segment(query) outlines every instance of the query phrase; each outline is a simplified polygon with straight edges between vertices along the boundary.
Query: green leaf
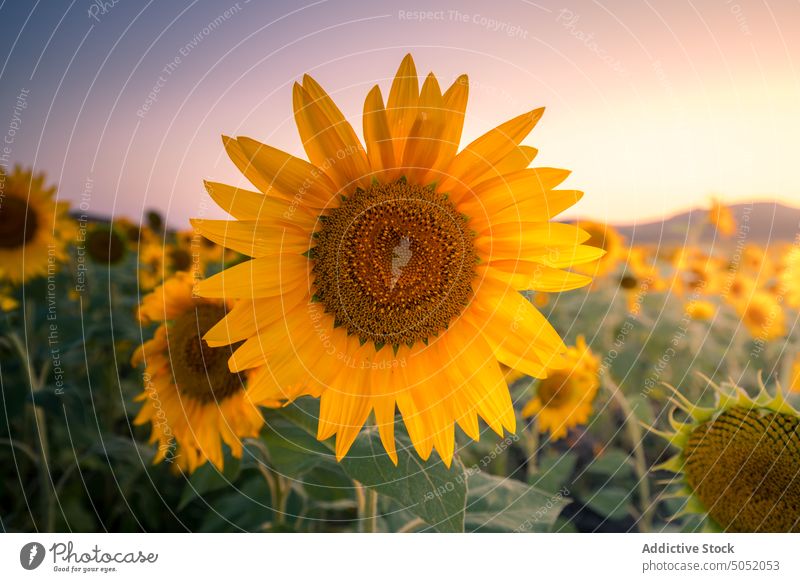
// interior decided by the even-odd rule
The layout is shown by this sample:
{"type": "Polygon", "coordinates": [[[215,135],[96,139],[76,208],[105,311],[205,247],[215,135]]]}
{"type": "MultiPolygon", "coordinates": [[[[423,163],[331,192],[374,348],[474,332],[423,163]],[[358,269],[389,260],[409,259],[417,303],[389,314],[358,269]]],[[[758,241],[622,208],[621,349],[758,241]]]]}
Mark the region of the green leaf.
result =
{"type": "MultiPolygon", "coordinates": [[[[403,428],[399,423],[395,428],[398,459],[398,466],[394,465],[382,446],[377,430],[373,428],[364,428],[345,458],[338,464],[350,478],[390,498],[440,532],[460,532],[464,530],[464,512],[467,488],[463,465],[456,458],[449,469],[438,459],[420,460],[403,428]]],[[[296,471],[306,471],[326,463],[336,463],[332,441],[318,442],[315,436],[319,405],[317,399],[302,399],[287,407],[267,412],[266,416],[268,427],[265,437],[272,461],[279,470],[294,475],[296,471]]]]}
{"type": "Polygon", "coordinates": [[[394,465],[385,452],[375,428],[368,428],[363,431],[341,464],[345,471],[354,479],[384,495],[392,498],[440,532],[464,532],[464,513],[467,491],[466,478],[462,463],[456,457],[449,469],[439,460],[422,461],[413,449],[410,439],[401,433],[396,435],[398,459],[398,466],[394,465]]]}
{"type": "Polygon", "coordinates": [[[563,508],[569,501],[564,490],[554,493],[548,493],[511,478],[501,478],[477,471],[469,475],[468,484],[469,492],[466,517],[466,530],[472,532],[548,532],[563,508]]]}
{"type": "Polygon", "coordinates": [[[606,477],[612,477],[616,480],[628,476],[631,471],[630,455],[621,449],[612,448],[608,448],[589,465],[585,470],[589,473],[606,477]]]}
{"type": "Polygon", "coordinates": [[[221,472],[210,463],[206,463],[197,469],[191,476],[182,493],[177,509],[181,510],[196,498],[212,492],[227,488],[233,483],[240,473],[241,465],[240,460],[233,458],[226,458],[223,471],[221,472]]]}
{"type": "Polygon", "coordinates": [[[543,491],[550,492],[557,492],[562,486],[566,484],[573,474],[578,458],[576,454],[571,451],[567,451],[563,453],[550,453],[545,455],[540,459],[538,471],[530,474],[528,478],[529,484],[543,491]]]}
{"type": "Polygon", "coordinates": [[[296,417],[294,421],[277,411],[265,411],[266,427],[262,435],[262,439],[267,446],[269,453],[269,462],[278,472],[296,477],[299,477],[316,468],[326,464],[335,465],[335,459],[331,452],[331,448],[320,442],[314,437],[313,427],[301,425],[296,417]]]}
{"type": "Polygon", "coordinates": [[[593,493],[591,497],[586,500],[586,505],[599,514],[612,520],[622,519],[628,515],[628,502],[630,495],[629,491],[620,487],[612,486],[608,486],[593,493]]]}

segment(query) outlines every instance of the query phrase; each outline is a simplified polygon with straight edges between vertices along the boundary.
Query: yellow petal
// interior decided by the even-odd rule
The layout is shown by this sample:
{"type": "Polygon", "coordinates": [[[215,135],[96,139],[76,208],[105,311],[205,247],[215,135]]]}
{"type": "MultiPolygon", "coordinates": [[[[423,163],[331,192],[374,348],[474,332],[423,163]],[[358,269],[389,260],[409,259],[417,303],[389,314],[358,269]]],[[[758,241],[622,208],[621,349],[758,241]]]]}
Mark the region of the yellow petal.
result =
{"type": "Polygon", "coordinates": [[[548,367],[558,367],[563,359],[559,356],[567,349],[559,335],[548,321],[530,302],[517,292],[493,280],[487,278],[481,281],[481,288],[477,291],[475,299],[466,314],[469,321],[480,325],[482,334],[491,345],[498,360],[512,368],[533,377],[544,377],[548,367]]]}
{"type": "MultiPolygon", "coordinates": [[[[479,235],[475,240],[476,248],[484,259],[488,261],[506,259],[538,260],[542,257],[547,257],[551,254],[558,255],[560,247],[574,247],[589,239],[590,235],[578,227],[573,225],[554,222],[519,222],[492,225],[485,233],[479,235]]],[[[553,257],[558,260],[557,256],[553,257]]]]}
{"type": "Polygon", "coordinates": [[[541,264],[524,261],[500,260],[479,266],[478,271],[505,283],[517,290],[528,290],[555,293],[576,289],[591,284],[592,278],[587,276],[546,266],[541,264]]]}
{"type": "Polygon", "coordinates": [[[476,183],[491,178],[519,171],[527,168],[534,159],[538,153],[537,149],[530,146],[520,145],[513,149],[483,175],[476,179],[476,183]]]}
{"type": "Polygon", "coordinates": [[[417,73],[412,56],[408,53],[402,61],[391,86],[386,109],[395,148],[395,159],[401,160],[406,138],[410,131],[416,117],[416,109],[419,97],[419,89],[417,73]]]}
{"type": "Polygon", "coordinates": [[[298,293],[298,287],[308,288],[309,280],[308,270],[310,263],[303,255],[281,254],[251,260],[234,266],[198,283],[194,291],[201,296],[215,298],[251,298],[277,296],[290,291],[298,293]]]}
{"type": "Polygon", "coordinates": [[[253,299],[241,299],[233,306],[224,318],[207,331],[203,338],[211,348],[242,341],[256,334],[263,329],[282,320],[286,315],[301,303],[310,301],[310,295],[304,295],[300,292],[272,297],[253,299]]]}
{"type": "Polygon", "coordinates": [[[403,158],[403,166],[410,181],[426,183],[431,175],[430,169],[435,168],[442,142],[445,124],[444,106],[440,88],[435,77],[432,73],[427,76],[422,88],[415,119],[405,143],[403,158]]]}
{"type": "Polygon", "coordinates": [[[192,219],[191,224],[206,238],[225,247],[251,257],[260,257],[273,254],[284,253],[292,253],[301,254],[307,251],[311,246],[310,233],[301,229],[288,227],[289,221],[281,220],[273,224],[264,224],[260,221],[246,220],[230,221],[222,220],[192,219]]]}
{"type": "Polygon", "coordinates": [[[465,186],[473,185],[476,179],[487,173],[491,168],[517,147],[533,128],[542,116],[544,109],[540,108],[514,118],[489,131],[472,142],[454,158],[447,171],[448,176],[440,185],[440,191],[454,193],[463,191],[465,186]]]}
{"type": "Polygon", "coordinates": [[[385,450],[395,465],[398,463],[398,456],[396,450],[395,436],[394,429],[396,404],[394,396],[385,396],[375,399],[374,406],[375,421],[378,429],[380,438],[385,450]]]}
{"type": "Polygon", "coordinates": [[[310,161],[324,172],[340,190],[351,191],[358,187],[366,188],[370,182],[370,168],[364,151],[349,124],[345,122],[346,126],[329,118],[323,106],[311,96],[304,87],[296,83],[293,92],[293,103],[295,120],[302,141],[310,161]]]}
{"type": "Polygon", "coordinates": [[[307,162],[280,150],[246,137],[239,137],[237,141],[239,150],[247,159],[251,168],[254,168],[263,179],[266,187],[259,187],[264,193],[277,195],[291,202],[315,208],[323,208],[327,207],[337,190],[323,172],[307,162]]]}
{"type": "MultiPolygon", "coordinates": [[[[226,136],[222,136],[224,147],[230,158],[234,163],[242,174],[261,192],[267,194],[271,189],[270,180],[266,178],[251,164],[251,160],[243,151],[237,140],[226,136]]],[[[281,193],[277,195],[283,196],[281,193]]]]}
{"type": "Polygon", "coordinates": [[[203,181],[207,191],[216,203],[233,217],[242,220],[260,220],[265,221],[282,219],[293,220],[303,220],[302,224],[308,224],[311,219],[304,206],[300,205],[295,205],[285,199],[267,196],[259,192],[255,192],[215,182],[203,181]]]}
{"type": "MultiPolygon", "coordinates": [[[[373,171],[382,170],[389,170],[395,168],[397,164],[394,153],[394,145],[388,119],[379,87],[376,85],[368,94],[364,104],[363,123],[363,128],[369,161],[373,171]]],[[[394,176],[383,176],[383,179],[390,179],[394,176]]],[[[376,178],[381,180],[382,176],[376,174],[376,178]]]]}
{"type": "Polygon", "coordinates": [[[462,134],[469,89],[469,83],[467,75],[460,75],[443,96],[443,107],[445,118],[445,124],[437,167],[447,167],[452,161],[458,150],[462,134]]]}
{"type": "MultiPolygon", "coordinates": [[[[460,397],[472,410],[476,410],[493,431],[502,436],[504,428],[512,432],[515,430],[515,416],[507,384],[492,348],[483,336],[479,328],[470,323],[467,318],[462,317],[450,327],[455,333],[444,336],[444,345],[462,380],[458,384],[460,397]]],[[[469,434],[476,430],[472,420],[467,418],[459,420],[459,425],[469,434]]]]}
{"type": "Polygon", "coordinates": [[[538,201],[547,202],[543,195],[557,186],[569,176],[570,171],[552,168],[534,168],[522,170],[482,181],[472,188],[471,196],[467,197],[459,203],[459,207],[463,207],[471,209],[480,206],[487,209],[490,214],[532,199],[538,201]]]}

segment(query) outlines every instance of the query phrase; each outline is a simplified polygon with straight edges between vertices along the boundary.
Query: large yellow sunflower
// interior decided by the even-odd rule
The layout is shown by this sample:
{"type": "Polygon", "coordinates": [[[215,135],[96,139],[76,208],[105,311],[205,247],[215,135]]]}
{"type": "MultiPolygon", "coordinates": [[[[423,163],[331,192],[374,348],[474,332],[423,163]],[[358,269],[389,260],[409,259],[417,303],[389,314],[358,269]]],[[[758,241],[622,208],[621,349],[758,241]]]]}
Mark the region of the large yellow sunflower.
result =
{"type": "Polygon", "coordinates": [[[137,398],[143,405],[135,420],[135,424],[152,423],[151,441],[159,446],[155,461],[175,462],[177,467],[191,472],[208,460],[220,469],[223,463],[223,443],[229,446],[234,457],[242,454],[241,438],[257,436],[264,422],[257,405],[277,405],[277,400],[257,396],[247,387],[245,376],[228,371],[227,361],[232,351],[230,347],[210,348],[201,336],[227,312],[223,301],[194,298],[192,291],[195,280],[190,273],[180,272],[143,299],[139,312],[142,323],[161,322],[152,339],[144,343],[134,354],[132,361],[134,365],[144,364],[144,390],[137,398]]]}
{"type": "Polygon", "coordinates": [[[23,170],[19,165],[9,174],[0,167],[0,277],[15,285],[47,273],[49,265],[66,257],[65,245],[68,238],[74,234],[74,224],[66,214],[68,207],[67,203],[54,200],[55,186],[46,187],[44,173],[34,175],[31,170],[23,170]]]}
{"type": "Polygon", "coordinates": [[[599,359],[587,346],[584,338],[580,335],[575,346],[568,349],[566,357],[569,363],[568,367],[552,372],[550,376],[541,380],[538,384],[536,397],[527,403],[522,412],[523,416],[536,416],[540,432],[549,432],[552,441],[565,437],[569,429],[587,422],[592,411],[592,404],[599,387],[599,359]]]}
{"type": "Polygon", "coordinates": [[[240,299],[229,315],[204,337],[213,347],[243,341],[229,362],[234,372],[265,364],[269,370],[258,382],[275,383],[287,401],[305,393],[321,397],[318,439],[336,436],[335,455],[342,459],[372,412],[387,454],[397,463],[394,434],[395,414],[399,409],[417,453],[426,460],[435,448],[446,464],[453,460],[455,423],[474,439],[479,439],[478,416],[499,434],[516,429],[514,411],[500,363],[533,377],[545,377],[549,368],[565,366],[563,341],[548,322],[519,290],[557,292],[586,285],[591,279],[562,269],[600,258],[604,251],[582,244],[590,236],[576,226],[549,221],[579,200],[582,192],[556,189],[569,172],[550,168],[528,168],[537,150],[520,144],[540,119],[543,109],[526,112],[489,131],[458,151],[468,94],[467,76],[461,76],[443,94],[433,73],[420,86],[411,55],[404,57],[385,102],[377,85],[367,94],[363,118],[365,148],[328,94],[308,75],[293,90],[294,115],[309,162],[248,138],[223,138],[231,159],[260,192],[253,192],[215,183],[207,184],[210,195],[237,221],[196,220],[192,223],[210,240],[254,258],[197,284],[199,295],[240,299]]]}
{"type": "Polygon", "coordinates": [[[673,388],[675,398],[671,401],[685,414],[685,420],[679,420],[670,414],[673,433],[659,433],[678,449],[678,454],[654,468],[677,472],[675,496],[686,497],[686,504],[678,515],[694,513],[708,516],[707,529],[734,532],[800,532],[800,414],[789,404],[780,390],[772,397],[761,384],[758,397],[753,399],[740,387],[723,388],[711,383],[718,399],[713,407],[701,407],[693,403],[673,388]]]}

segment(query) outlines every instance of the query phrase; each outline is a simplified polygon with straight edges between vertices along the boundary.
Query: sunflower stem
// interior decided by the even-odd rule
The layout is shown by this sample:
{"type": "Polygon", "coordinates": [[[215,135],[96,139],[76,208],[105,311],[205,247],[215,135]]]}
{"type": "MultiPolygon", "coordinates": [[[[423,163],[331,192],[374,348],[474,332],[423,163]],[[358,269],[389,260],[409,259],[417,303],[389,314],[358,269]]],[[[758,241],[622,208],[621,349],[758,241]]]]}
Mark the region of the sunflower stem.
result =
{"type": "Polygon", "coordinates": [[[413,533],[417,529],[422,527],[426,525],[425,521],[418,517],[416,517],[397,530],[397,533],[413,533]]]}
{"type": "Polygon", "coordinates": [[[356,481],[356,495],[358,507],[358,531],[361,533],[373,533],[377,532],[377,511],[378,493],[374,489],[367,487],[356,481]]]}
{"type": "Polygon", "coordinates": [[[538,459],[540,441],[537,417],[533,417],[525,432],[525,442],[528,454],[527,464],[529,475],[537,473],[539,468],[538,459]]]}
{"type": "Polygon", "coordinates": [[[637,487],[639,491],[641,515],[637,521],[639,532],[644,533],[652,531],[652,518],[651,511],[652,507],[648,468],[643,443],[644,436],[640,425],[631,405],[618,385],[606,373],[603,384],[625,416],[624,424],[634,461],[634,468],[637,479],[637,487]]]}
{"type": "Polygon", "coordinates": [[[46,377],[45,370],[40,374],[36,374],[26,345],[16,333],[12,332],[7,337],[16,350],[24,367],[31,391],[34,398],[30,405],[32,409],[38,438],[39,452],[38,464],[41,493],[41,509],[45,532],[54,532],[55,500],[50,471],[49,445],[46,412],[35,403],[35,395],[40,392],[45,383],[46,377]]]}
{"type": "Polygon", "coordinates": [[[275,522],[278,524],[284,524],[286,515],[286,507],[290,491],[291,485],[286,478],[272,468],[269,452],[264,443],[259,439],[250,439],[249,443],[253,444],[261,453],[263,457],[263,462],[258,462],[257,466],[266,483],[270,492],[270,497],[275,515],[275,522]]]}

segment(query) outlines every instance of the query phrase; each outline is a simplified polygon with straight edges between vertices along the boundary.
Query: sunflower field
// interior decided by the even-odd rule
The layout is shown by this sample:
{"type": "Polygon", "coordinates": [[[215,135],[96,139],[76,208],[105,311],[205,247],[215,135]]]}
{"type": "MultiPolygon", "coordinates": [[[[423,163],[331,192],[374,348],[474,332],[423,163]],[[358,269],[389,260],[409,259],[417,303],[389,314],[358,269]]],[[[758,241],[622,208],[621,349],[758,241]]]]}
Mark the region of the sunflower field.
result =
{"type": "Polygon", "coordinates": [[[231,219],[198,218],[176,230],[156,210],[139,217],[98,218],[67,204],[41,169],[7,168],[0,173],[0,423],[0,526],[10,532],[172,531],[223,532],[800,532],[800,234],[763,240],[752,237],[749,215],[714,198],[678,231],[645,241],[633,230],[589,220],[563,220],[559,215],[584,197],[567,170],[536,166],[537,149],[523,143],[544,113],[538,108],[509,119],[468,144],[461,141],[470,81],[463,74],[443,90],[433,73],[421,79],[409,54],[387,87],[376,86],[366,95],[361,136],[322,87],[308,75],[294,85],[291,107],[307,160],[246,137],[223,137],[223,147],[250,187],[205,182],[208,195],[231,219]]]}

